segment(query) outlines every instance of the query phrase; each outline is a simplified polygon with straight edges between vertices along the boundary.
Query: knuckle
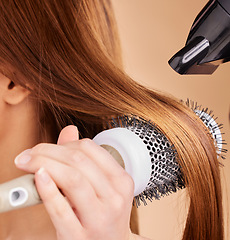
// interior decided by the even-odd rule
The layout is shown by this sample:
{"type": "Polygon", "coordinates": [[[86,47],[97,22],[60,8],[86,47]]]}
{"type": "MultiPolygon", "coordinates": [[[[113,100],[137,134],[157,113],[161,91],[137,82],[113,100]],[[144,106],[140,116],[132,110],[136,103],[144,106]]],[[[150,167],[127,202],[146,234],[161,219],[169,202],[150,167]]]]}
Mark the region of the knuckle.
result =
{"type": "Polygon", "coordinates": [[[33,154],[39,154],[43,152],[45,148],[46,150],[47,146],[47,143],[40,143],[38,144],[32,148],[31,154],[32,153],[33,154]]]}
{"type": "Polygon", "coordinates": [[[88,149],[91,147],[89,146],[92,146],[93,141],[92,140],[88,138],[83,138],[85,139],[81,139],[79,142],[80,147],[88,149]]]}
{"type": "Polygon", "coordinates": [[[92,228],[92,232],[95,233],[99,233],[100,235],[103,234],[103,229],[102,231],[101,226],[106,226],[110,225],[110,218],[106,217],[108,216],[102,215],[99,217],[98,216],[97,222],[92,228]]]}
{"type": "Polygon", "coordinates": [[[66,233],[59,230],[56,232],[56,236],[58,240],[60,239],[64,239],[66,235],[66,233]]]}
{"type": "Polygon", "coordinates": [[[93,239],[98,239],[96,238],[95,237],[95,236],[99,236],[101,235],[100,230],[102,227],[100,227],[104,225],[100,225],[96,223],[98,222],[96,220],[95,223],[91,226],[90,227],[90,231],[87,231],[83,236],[85,237],[80,239],[84,239],[88,240],[93,239]]]}
{"type": "Polygon", "coordinates": [[[70,222],[72,220],[72,216],[69,213],[69,207],[66,205],[61,205],[56,202],[57,198],[56,195],[54,200],[53,198],[52,205],[53,210],[51,214],[52,214],[52,217],[54,217],[58,219],[62,219],[63,222],[70,222]]]}
{"type": "Polygon", "coordinates": [[[74,189],[76,188],[81,184],[82,180],[82,174],[81,176],[80,172],[76,171],[74,173],[68,176],[68,181],[66,183],[67,187],[66,185],[66,189],[74,189]]]}
{"type": "Polygon", "coordinates": [[[128,199],[133,198],[134,194],[135,185],[132,177],[125,171],[124,171],[120,177],[119,180],[119,190],[124,196],[128,198],[128,199]]]}
{"type": "Polygon", "coordinates": [[[111,213],[110,215],[108,211],[102,211],[104,212],[99,212],[99,214],[97,214],[97,220],[94,222],[93,223],[90,227],[90,229],[89,233],[92,234],[90,238],[89,236],[89,239],[94,239],[94,237],[92,237],[96,234],[94,233],[101,235],[100,233],[103,233],[103,228],[102,230],[101,226],[106,226],[111,225],[111,213]]]}
{"type": "Polygon", "coordinates": [[[125,180],[128,193],[132,192],[131,193],[133,194],[134,190],[134,182],[132,177],[128,174],[126,174],[125,180]]]}
{"type": "Polygon", "coordinates": [[[84,153],[78,150],[75,150],[70,153],[72,162],[77,163],[83,162],[84,161],[86,157],[84,153]]]}
{"type": "Polygon", "coordinates": [[[32,157],[32,161],[29,162],[29,164],[34,164],[32,165],[40,163],[39,164],[40,167],[44,167],[45,162],[44,161],[43,157],[42,157],[39,155],[33,155],[32,157]]]}
{"type": "MultiPolygon", "coordinates": [[[[56,239],[59,240],[66,239],[66,230],[60,229],[62,230],[57,230],[56,233],[56,239]]],[[[72,237],[70,238],[72,239],[76,238],[76,236],[80,235],[75,233],[76,232],[70,231],[69,230],[68,237],[72,237]]]]}
{"type": "Polygon", "coordinates": [[[37,171],[39,168],[44,167],[42,168],[47,168],[47,161],[43,156],[38,154],[33,154],[35,155],[31,155],[31,162],[30,160],[27,164],[27,167],[31,170],[37,171]]]}
{"type": "Polygon", "coordinates": [[[118,194],[114,196],[111,202],[111,210],[117,214],[118,213],[124,209],[126,201],[125,203],[125,201],[124,197],[118,194]]]}

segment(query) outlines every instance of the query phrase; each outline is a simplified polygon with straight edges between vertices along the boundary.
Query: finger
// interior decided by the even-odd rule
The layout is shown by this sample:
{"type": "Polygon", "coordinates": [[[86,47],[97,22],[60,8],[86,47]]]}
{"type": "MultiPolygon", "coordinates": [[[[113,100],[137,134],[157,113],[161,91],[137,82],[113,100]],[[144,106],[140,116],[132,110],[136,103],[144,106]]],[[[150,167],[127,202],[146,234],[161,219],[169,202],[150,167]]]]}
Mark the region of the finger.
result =
{"type": "Polygon", "coordinates": [[[83,229],[81,224],[74,213],[71,207],[64,197],[60,192],[52,179],[46,171],[42,167],[35,175],[35,180],[37,189],[41,198],[52,221],[58,233],[63,234],[63,236],[68,236],[69,233],[77,232],[80,233],[83,229]]]}
{"type": "Polygon", "coordinates": [[[107,174],[116,178],[120,176],[120,175],[124,173],[124,170],[112,156],[109,152],[100,146],[97,145],[93,140],[87,139],[83,139],[81,140],[76,142],[68,143],[68,146],[73,146],[74,148],[74,144],[76,144],[76,148],[79,149],[86,154],[89,158],[94,160],[101,169],[107,174]]]}
{"type": "MultiPolygon", "coordinates": [[[[73,165],[73,162],[69,161],[74,156],[77,151],[81,151],[90,159],[94,162],[103,173],[105,175],[109,178],[110,182],[113,183],[113,189],[121,193],[133,193],[134,184],[132,179],[127,173],[106,150],[96,144],[96,143],[89,139],[83,139],[78,141],[66,143],[65,145],[61,145],[59,149],[57,145],[51,144],[39,144],[33,148],[31,154],[43,154],[51,158],[54,158],[59,161],[69,165],[73,165]],[[68,152],[66,148],[70,150],[68,152]]],[[[110,196],[115,192],[107,191],[108,196],[110,196]]],[[[101,196],[106,196],[106,191],[100,195],[101,196]]],[[[104,186],[103,189],[108,190],[108,187],[104,186]]],[[[96,189],[97,193],[101,193],[100,192],[97,187],[96,189]]],[[[99,181],[96,179],[95,183],[99,181]]]]}
{"type": "MultiPolygon", "coordinates": [[[[37,172],[41,168],[45,168],[48,173],[52,178],[58,187],[68,199],[69,201],[74,207],[79,215],[80,222],[93,222],[96,217],[96,213],[95,209],[99,209],[99,206],[101,203],[93,187],[90,183],[85,176],[82,175],[80,171],[73,168],[69,166],[51,159],[44,156],[34,156],[31,160],[24,164],[18,165],[19,168],[30,172],[37,172]],[[85,219],[85,216],[89,216],[88,219],[85,219]]],[[[97,180],[96,182],[101,182],[97,180]]]]}
{"type": "Polygon", "coordinates": [[[81,151],[91,159],[102,169],[105,174],[116,177],[119,177],[124,171],[123,169],[111,155],[110,153],[101,147],[96,144],[96,143],[89,139],[83,139],[81,140],[67,143],[58,147],[57,145],[53,144],[39,144],[32,148],[31,154],[35,154],[39,155],[39,154],[56,159],[59,161],[63,161],[67,164],[72,164],[67,161],[66,160],[70,159],[70,155],[75,153],[73,152],[79,150],[81,151]],[[72,149],[72,151],[67,152],[65,148],[72,149]],[[61,156],[66,156],[64,157],[61,156]]]}
{"type": "Polygon", "coordinates": [[[39,168],[44,167],[49,170],[55,168],[55,169],[59,168],[60,172],[64,170],[64,166],[69,167],[75,169],[81,173],[81,175],[85,177],[89,182],[93,188],[96,194],[99,198],[103,199],[111,197],[115,194],[113,186],[108,176],[106,176],[102,170],[98,166],[95,162],[88,158],[85,154],[80,151],[70,149],[66,149],[62,146],[57,146],[56,151],[50,151],[56,153],[58,149],[58,154],[53,154],[49,156],[38,155],[31,152],[31,160],[25,163],[24,159],[28,159],[29,157],[27,153],[21,155],[16,159],[16,163],[17,167],[26,171],[32,172],[36,172],[39,168]],[[62,151],[59,150],[62,149],[62,151]]]}
{"type": "Polygon", "coordinates": [[[59,135],[59,137],[57,143],[57,144],[61,145],[66,143],[68,142],[75,141],[79,139],[79,135],[77,127],[73,125],[70,125],[66,127],[62,129],[62,130],[59,135]]]}
{"type": "Polygon", "coordinates": [[[133,180],[129,174],[124,170],[112,156],[109,152],[96,144],[96,143],[89,139],[82,139],[82,140],[75,142],[71,142],[67,144],[70,148],[71,146],[76,149],[79,149],[97,164],[98,166],[109,179],[114,190],[115,191],[119,193],[124,194],[127,196],[133,196],[134,192],[134,184],[133,180]]]}

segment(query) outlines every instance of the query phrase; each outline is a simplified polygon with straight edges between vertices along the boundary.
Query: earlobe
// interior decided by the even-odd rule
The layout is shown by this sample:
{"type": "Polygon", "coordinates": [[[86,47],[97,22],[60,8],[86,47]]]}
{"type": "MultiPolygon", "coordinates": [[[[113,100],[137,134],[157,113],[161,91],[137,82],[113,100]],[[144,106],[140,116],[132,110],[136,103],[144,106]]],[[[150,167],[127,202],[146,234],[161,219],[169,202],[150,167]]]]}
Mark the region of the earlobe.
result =
{"type": "Polygon", "coordinates": [[[18,85],[11,81],[9,81],[7,87],[7,89],[5,89],[5,93],[3,95],[3,99],[5,102],[6,103],[10,105],[16,105],[22,102],[30,93],[31,92],[27,89],[19,85],[18,85]]]}

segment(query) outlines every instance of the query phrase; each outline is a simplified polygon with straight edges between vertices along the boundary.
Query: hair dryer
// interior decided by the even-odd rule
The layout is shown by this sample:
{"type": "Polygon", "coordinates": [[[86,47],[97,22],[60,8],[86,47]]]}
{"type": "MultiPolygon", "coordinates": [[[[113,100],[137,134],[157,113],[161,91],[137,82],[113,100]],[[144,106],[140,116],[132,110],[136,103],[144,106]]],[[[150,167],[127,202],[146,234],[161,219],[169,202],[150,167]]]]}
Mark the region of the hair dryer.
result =
{"type": "Polygon", "coordinates": [[[177,72],[180,74],[211,74],[217,69],[220,64],[230,61],[230,0],[210,0],[197,16],[192,26],[189,34],[187,39],[185,47],[175,54],[169,61],[170,66],[177,72]]]}

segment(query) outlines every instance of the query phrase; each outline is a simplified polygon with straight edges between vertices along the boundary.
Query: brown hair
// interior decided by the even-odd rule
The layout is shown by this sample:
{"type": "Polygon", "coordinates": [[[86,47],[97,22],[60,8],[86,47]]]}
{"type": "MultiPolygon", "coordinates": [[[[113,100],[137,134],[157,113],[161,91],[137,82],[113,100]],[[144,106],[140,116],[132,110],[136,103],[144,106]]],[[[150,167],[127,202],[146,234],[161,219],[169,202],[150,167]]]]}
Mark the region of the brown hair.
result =
{"type": "Polygon", "coordinates": [[[190,201],[189,209],[183,239],[207,239],[223,239],[223,227],[222,198],[219,167],[214,144],[203,124],[188,107],[177,100],[159,92],[147,89],[131,79],[122,70],[122,66],[119,42],[111,4],[109,0],[64,0],[49,0],[45,1],[23,0],[0,0],[0,17],[1,21],[0,34],[0,71],[7,76],[14,82],[30,88],[33,96],[38,102],[40,106],[41,126],[46,129],[51,122],[55,137],[62,127],[72,122],[79,126],[82,137],[92,137],[98,132],[102,130],[104,124],[110,117],[130,113],[140,116],[155,123],[170,140],[175,147],[177,151],[190,201]]]}

